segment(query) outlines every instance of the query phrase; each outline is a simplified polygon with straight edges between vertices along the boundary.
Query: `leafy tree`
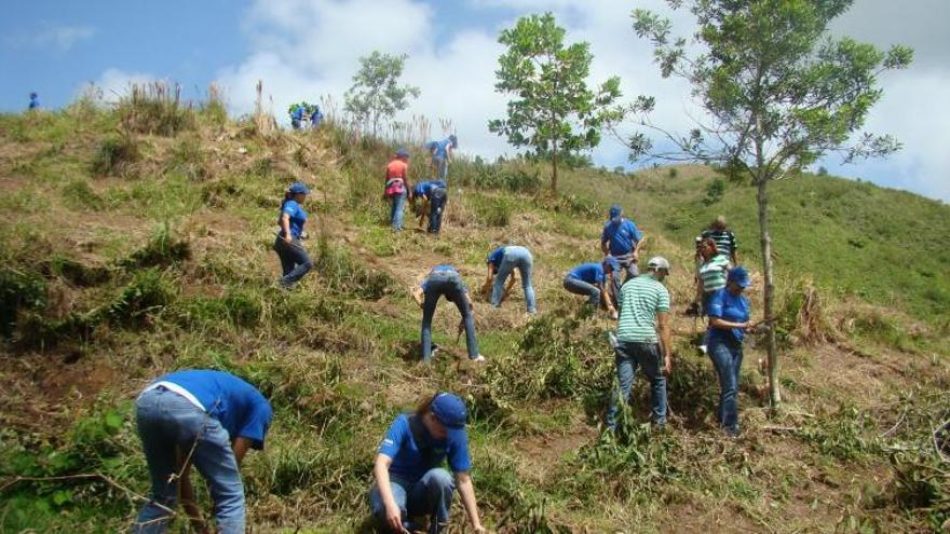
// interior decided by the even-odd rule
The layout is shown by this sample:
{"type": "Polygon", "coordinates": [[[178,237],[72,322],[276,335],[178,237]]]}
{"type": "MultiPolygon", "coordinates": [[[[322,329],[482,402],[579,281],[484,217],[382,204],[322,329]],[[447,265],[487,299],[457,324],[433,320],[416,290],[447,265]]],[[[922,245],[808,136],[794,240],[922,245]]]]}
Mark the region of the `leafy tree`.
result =
{"type": "Polygon", "coordinates": [[[495,90],[517,95],[516,99],[508,101],[508,118],[489,121],[489,130],[499,135],[507,136],[508,142],[516,147],[532,147],[534,156],[550,161],[552,166],[551,187],[556,191],[559,160],[598,145],[600,141],[600,128],[619,118],[622,111],[611,105],[620,97],[619,78],[613,76],[600,86],[596,92],[589,89],[586,82],[593,57],[586,42],[564,45],[565,30],[557,25],[552,13],[521,17],[514,27],[502,31],[498,42],[507,46],[507,50],[499,59],[495,90]]]}
{"type": "Polygon", "coordinates": [[[399,84],[407,55],[396,56],[374,51],[368,56],[360,58],[360,68],[353,78],[353,84],[345,95],[345,110],[353,114],[359,123],[371,126],[373,135],[377,135],[380,119],[391,118],[398,112],[408,107],[410,97],[418,98],[420,91],[417,87],[399,84]]]}
{"type": "MultiPolygon", "coordinates": [[[[792,175],[829,153],[841,153],[847,162],[857,158],[884,156],[901,148],[895,138],[864,133],[854,138],[854,133],[862,128],[867,114],[883,93],[877,86],[877,76],[884,71],[909,66],[913,50],[897,45],[884,52],[849,38],[832,38],[827,31],[830,22],[849,8],[853,0],[667,0],[674,10],[686,5],[698,21],[695,52],[684,38],[672,39],[670,21],[640,8],[633,12],[635,33],[651,40],[662,75],[685,78],[708,115],[708,124],[697,120],[696,128],[684,136],[670,133],[643,119],[640,123],[661,133],[675,149],[660,156],[724,164],[730,171],[747,174],[757,188],[758,217],[765,284],[763,305],[766,321],[773,321],[774,280],[768,206],[768,183],[792,175]]],[[[780,401],[774,328],[768,328],[769,398],[775,407],[780,401]]],[[[642,130],[629,139],[634,156],[652,152],[652,143],[642,130]]],[[[638,111],[647,116],[653,102],[643,101],[638,111]]]]}

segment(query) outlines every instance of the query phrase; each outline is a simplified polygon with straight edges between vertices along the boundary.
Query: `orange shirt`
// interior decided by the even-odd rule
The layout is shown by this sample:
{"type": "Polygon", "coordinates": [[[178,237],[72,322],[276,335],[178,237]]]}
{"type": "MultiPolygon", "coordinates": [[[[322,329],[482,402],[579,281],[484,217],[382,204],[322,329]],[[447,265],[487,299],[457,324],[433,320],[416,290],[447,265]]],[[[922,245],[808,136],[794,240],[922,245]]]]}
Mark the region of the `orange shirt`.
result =
{"type": "Polygon", "coordinates": [[[400,178],[406,181],[408,172],[408,163],[399,159],[394,159],[388,163],[386,169],[386,179],[387,181],[394,178],[400,178]]]}

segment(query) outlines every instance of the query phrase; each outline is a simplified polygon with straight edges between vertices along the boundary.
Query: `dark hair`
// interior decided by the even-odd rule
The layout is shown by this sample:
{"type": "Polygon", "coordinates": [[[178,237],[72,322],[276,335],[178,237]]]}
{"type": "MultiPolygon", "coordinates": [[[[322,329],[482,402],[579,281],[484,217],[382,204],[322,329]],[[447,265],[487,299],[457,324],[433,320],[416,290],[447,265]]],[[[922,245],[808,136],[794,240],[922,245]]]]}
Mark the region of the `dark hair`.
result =
{"type": "Polygon", "coordinates": [[[714,257],[718,252],[718,248],[716,243],[714,239],[708,237],[704,238],[702,242],[704,247],[711,247],[713,252],[714,257]]]}
{"type": "Polygon", "coordinates": [[[419,401],[415,410],[415,414],[420,417],[431,411],[431,406],[433,402],[439,393],[437,391],[436,393],[422,397],[419,401]]]}

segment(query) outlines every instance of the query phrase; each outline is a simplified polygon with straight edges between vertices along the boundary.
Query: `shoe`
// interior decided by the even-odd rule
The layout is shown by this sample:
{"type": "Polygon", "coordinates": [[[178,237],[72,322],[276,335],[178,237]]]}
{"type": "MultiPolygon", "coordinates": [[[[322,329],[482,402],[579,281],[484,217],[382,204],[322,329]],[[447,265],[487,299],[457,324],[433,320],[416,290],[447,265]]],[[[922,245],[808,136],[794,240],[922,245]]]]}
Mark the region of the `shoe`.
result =
{"type": "Polygon", "coordinates": [[[707,345],[703,344],[698,346],[699,351],[703,354],[707,354],[707,345]]]}
{"type": "Polygon", "coordinates": [[[471,361],[475,363],[484,363],[487,361],[485,357],[484,356],[479,354],[476,358],[472,358],[471,361]]]}
{"type": "Polygon", "coordinates": [[[431,353],[431,354],[433,358],[436,354],[441,348],[441,347],[435,344],[432,344],[431,353]]]}

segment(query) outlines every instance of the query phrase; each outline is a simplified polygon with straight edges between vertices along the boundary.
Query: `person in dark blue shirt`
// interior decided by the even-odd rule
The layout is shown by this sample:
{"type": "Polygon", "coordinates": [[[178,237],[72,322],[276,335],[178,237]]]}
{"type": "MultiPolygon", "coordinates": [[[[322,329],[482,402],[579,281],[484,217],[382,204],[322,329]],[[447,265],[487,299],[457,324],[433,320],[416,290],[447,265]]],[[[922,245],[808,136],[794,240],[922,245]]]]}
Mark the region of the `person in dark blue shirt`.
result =
{"type": "Polygon", "coordinates": [[[29,96],[30,99],[28,107],[29,110],[34,110],[39,109],[40,105],[38,98],[38,94],[35,92],[31,92],[29,96]]]}
{"type": "Polygon", "coordinates": [[[464,509],[475,531],[483,532],[470,471],[472,467],[466,431],[467,411],[465,404],[459,397],[450,393],[440,392],[420,403],[414,413],[397,415],[379,446],[374,467],[375,483],[369,496],[371,510],[379,526],[387,531],[399,533],[416,532],[421,526],[417,518],[426,518],[429,523],[427,532],[437,534],[447,527],[454,490],[458,489],[464,509]],[[455,479],[441,465],[447,460],[455,479]]]}
{"type": "Polygon", "coordinates": [[[447,197],[447,190],[445,182],[438,180],[428,180],[417,183],[414,187],[411,199],[413,208],[419,219],[419,226],[422,226],[424,219],[428,218],[428,232],[438,234],[441,229],[441,223],[447,197]]]}
{"type": "Polygon", "coordinates": [[[291,119],[291,125],[294,130],[300,129],[303,121],[304,121],[304,115],[306,111],[303,105],[295,105],[290,113],[291,119]]]}
{"type": "Polygon", "coordinates": [[[313,265],[306,250],[300,242],[308,215],[302,205],[310,191],[303,183],[295,182],[285,191],[285,197],[282,202],[278,222],[280,229],[274,244],[274,249],[280,259],[282,270],[281,287],[290,288],[312,269],[313,265]]]}
{"type": "Polygon", "coordinates": [[[311,129],[317,129],[323,121],[324,117],[319,107],[319,106],[314,105],[312,111],[310,115],[311,129]]]}
{"type": "Polygon", "coordinates": [[[604,226],[601,238],[601,248],[604,256],[612,256],[618,260],[621,268],[613,271],[611,281],[614,294],[619,296],[621,283],[639,274],[637,263],[640,250],[644,241],[644,236],[634,222],[624,217],[622,207],[615,203],[609,210],[609,220],[604,226]],[[625,273],[621,281],[621,270],[625,273]]]}
{"type": "Polygon", "coordinates": [[[262,449],[273,415],[270,404],[256,388],[239,378],[226,372],[210,370],[180,370],[160,377],[143,390],[136,401],[136,425],[146,458],[151,480],[151,499],[141,510],[133,527],[133,533],[164,532],[172,519],[179,495],[194,528],[201,533],[207,530],[196,503],[189,475],[191,465],[195,466],[209,484],[218,532],[228,534],[244,534],[246,524],[245,496],[239,468],[248,449],[262,449]]]}
{"type": "Polygon", "coordinates": [[[735,436],[739,433],[738,414],[738,387],[743,354],[743,343],[746,331],[750,328],[750,309],[749,300],[742,293],[751,283],[749,275],[744,267],[736,267],[729,272],[726,287],[716,290],[709,298],[707,305],[709,324],[707,336],[708,353],[717,373],[720,385],[720,394],[717,418],[724,431],[731,436],[735,436]]]}

